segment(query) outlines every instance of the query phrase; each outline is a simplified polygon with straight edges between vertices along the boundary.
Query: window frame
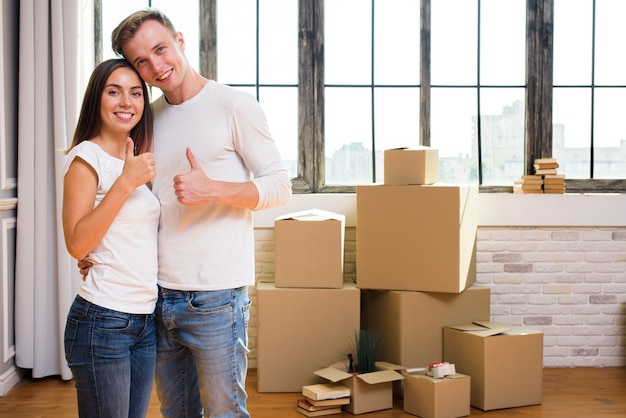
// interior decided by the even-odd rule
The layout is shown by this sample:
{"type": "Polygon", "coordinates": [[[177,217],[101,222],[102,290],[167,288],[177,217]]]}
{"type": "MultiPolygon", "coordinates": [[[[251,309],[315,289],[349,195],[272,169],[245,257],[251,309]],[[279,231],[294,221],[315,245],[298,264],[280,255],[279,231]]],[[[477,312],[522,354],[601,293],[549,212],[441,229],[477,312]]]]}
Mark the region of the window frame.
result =
{"type": "MultiPolygon", "coordinates": [[[[298,65],[298,176],[292,180],[294,193],[355,193],[356,186],[325,185],[324,120],[324,0],[299,0],[298,65]]],[[[533,159],[552,157],[553,36],[554,0],[526,0],[526,28],[525,145],[524,174],[534,173],[533,159]]],[[[419,145],[430,146],[430,13],[432,0],[420,0],[420,51],[421,56],[420,95],[420,134],[419,145]]],[[[217,79],[217,67],[216,0],[199,0],[200,60],[199,72],[206,78],[217,79]]],[[[626,193],[626,179],[566,179],[567,193],[626,193]]],[[[94,0],[95,63],[102,60],[101,0],[94,0]]],[[[479,186],[480,191],[490,193],[512,193],[512,186],[479,186]]]]}

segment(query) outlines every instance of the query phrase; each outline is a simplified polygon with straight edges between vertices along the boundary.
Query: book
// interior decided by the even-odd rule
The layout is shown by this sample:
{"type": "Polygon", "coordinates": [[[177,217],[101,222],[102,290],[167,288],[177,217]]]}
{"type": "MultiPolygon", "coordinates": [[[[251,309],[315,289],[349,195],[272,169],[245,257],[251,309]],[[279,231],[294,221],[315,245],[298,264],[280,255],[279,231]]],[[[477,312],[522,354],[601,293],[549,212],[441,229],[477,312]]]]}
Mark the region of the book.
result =
{"type": "Polygon", "coordinates": [[[555,174],[551,175],[544,175],[543,178],[544,184],[564,184],[565,182],[565,175],[563,174],[555,174]]]}
{"type": "Polygon", "coordinates": [[[320,384],[309,385],[303,386],[302,393],[305,396],[313,400],[322,400],[342,398],[350,396],[350,389],[346,386],[336,383],[324,383],[320,384]]]}
{"type": "Polygon", "coordinates": [[[524,190],[535,190],[539,189],[539,191],[542,187],[542,183],[536,183],[538,184],[531,183],[533,184],[522,183],[521,185],[521,189],[524,190]]]}
{"type": "Polygon", "coordinates": [[[308,417],[313,417],[330,415],[337,414],[341,414],[342,410],[341,407],[337,407],[323,410],[313,411],[309,411],[303,408],[297,406],[296,411],[301,414],[308,417]]]}
{"type": "Polygon", "coordinates": [[[332,399],[322,400],[315,400],[305,397],[305,400],[310,404],[315,407],[339,406],[344,405],[349,405],[351,398],[347,397],[332,399]]]}
{"type": "MultiPolygon", "coordinates": [[[[299,407],[311,412],[323,410],[325,410],[337,408],[341,408],[342,405],[334,405],[318,406],[314,405],[306,398],[301,398],[303,399],[299,399],[297,403],[297,407],[299,407]]],[[[343,399],[350,399],[348,398],[340,398],[343,399]]],[[[322,402],[324,401],[319,401],[322,402]]]]}
{"type": "Polygon", "coordinates": [[[556,175],[557,173],[557,169],[555,168],[548,168],[546,169],[536,169],[535,172],[536,174],[543,175],[556,175]]]}
{"type": "Polygon", "coordinates": [[[556,165],[556,167],[558,167],[558,163],[556,159],[554,158],[538,158],[534,160],[534,164],[543,166],[550,165],[556,165]]]}

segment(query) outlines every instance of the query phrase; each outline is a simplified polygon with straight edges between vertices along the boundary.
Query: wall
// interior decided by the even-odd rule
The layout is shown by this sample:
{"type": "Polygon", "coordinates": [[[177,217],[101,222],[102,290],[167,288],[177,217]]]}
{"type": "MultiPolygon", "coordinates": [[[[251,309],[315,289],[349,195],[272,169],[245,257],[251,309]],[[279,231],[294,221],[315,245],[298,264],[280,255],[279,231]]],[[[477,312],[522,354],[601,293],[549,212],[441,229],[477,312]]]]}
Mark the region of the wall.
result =
{"type": "MultiPolygon", "coordinates": [[[[479,223],[477,253],[477,283],[491,288],[491,308],[492,320],[541,329],[544,333],[544,367],[593,367],[626,366],[626,215],[626,195],[597,195],[533,196],[480,194],[479,199],[479,223]]],[[[255,213],[256,263],[257,279],[273,277],[274,247],[273,219],[279,215],[315,207],[346,215],[345,270],[347,279],[356,279],[356,196],[347,195],[310,196],[295,195],[288,206],[255,213]]],[[[250,327],[250,367],[256,367],[256,310],[253,305],[250,327]]],[[[256,303],[254,289],[251,289],[252,301],[256,303]]]]}
{"type": "Polygon", "coordinates": [[[0,397],[20,379],[14,363],[15,352],[14,327],[14,270],[16,227],[16,213],[17,141],[16,124],[17,118],[17,44],[10,39],[16,39],[18,16],[18,0],[3,0],[0,4],[0,397]]]}

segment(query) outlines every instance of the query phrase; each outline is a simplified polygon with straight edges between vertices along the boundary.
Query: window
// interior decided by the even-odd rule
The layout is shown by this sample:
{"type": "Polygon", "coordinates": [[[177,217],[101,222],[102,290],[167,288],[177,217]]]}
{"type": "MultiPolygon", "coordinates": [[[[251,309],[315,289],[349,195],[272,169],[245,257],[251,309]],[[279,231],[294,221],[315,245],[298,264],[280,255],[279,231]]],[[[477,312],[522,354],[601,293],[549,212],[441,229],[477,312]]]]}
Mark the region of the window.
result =
{"type": "Polygon", "coordinates": [[[555,0],[554,61],[554,91],[553,119],[554,129],[553,152],[568,177],[579,179],[626,179],[626,125],[623,118],[626,113],[626,58],[619,52],[618,41],[626,38],[626,30],[620,21],[626,12],[626,2],[613,0],[555,0]]]}
{"type": "Polygon", "coordinates": [[[532,159],[553,156],[562,164],[558,171],[566,175],[568,192],[621,191],[626,173],[626,126],[620,117],[626,110],[626,75],[619,42],[626,34],[618,19],[624,12],[621,0],[551,0],[539,2],[488,0],[184,0],[175,3],[164,0],[95,0],[97,10],[103,10],[99,45],[106,50],[113,25],[133,11],[149,5],[162,9],[185,36],[189,60],[202,74],[254,94],[263,106],[276,142],[294,180],[294,192],[351,192],[356,184],[383,183],[383,149],[429,145],[440,150],[440,181],[478,183],[483,191],[510,192],[513,181],[526,172],[532,173],[532,159]]]}

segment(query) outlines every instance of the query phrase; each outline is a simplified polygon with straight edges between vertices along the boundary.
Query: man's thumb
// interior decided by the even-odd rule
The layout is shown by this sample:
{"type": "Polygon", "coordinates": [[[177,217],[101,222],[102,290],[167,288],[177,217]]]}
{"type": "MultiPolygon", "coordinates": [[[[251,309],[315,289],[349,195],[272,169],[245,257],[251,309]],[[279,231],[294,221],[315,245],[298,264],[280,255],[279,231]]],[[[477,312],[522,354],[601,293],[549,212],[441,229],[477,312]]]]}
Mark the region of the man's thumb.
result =
{"type": "Polygon", "coordinates": [[[187,147],[186,150],[186,155],[191,167],[191,169],[195,169],[195,168],[199,167],[194,155],[189,147],[187,147]]]}

